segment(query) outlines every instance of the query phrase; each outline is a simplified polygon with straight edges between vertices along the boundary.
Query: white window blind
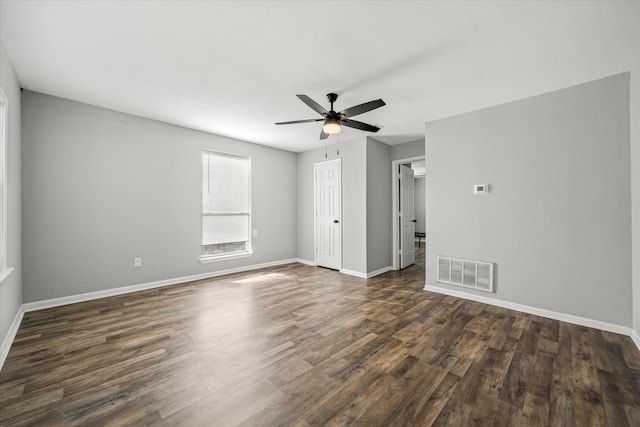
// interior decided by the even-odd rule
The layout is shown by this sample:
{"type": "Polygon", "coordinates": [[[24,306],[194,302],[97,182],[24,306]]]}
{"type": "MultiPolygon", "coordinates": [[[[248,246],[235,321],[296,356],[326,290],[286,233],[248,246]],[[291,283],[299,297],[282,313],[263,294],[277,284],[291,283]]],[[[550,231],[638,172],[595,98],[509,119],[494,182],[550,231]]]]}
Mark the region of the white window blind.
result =
{"type": "Polygon", "coordinates": [[[210,151],[202,151],[202,226],[201,257],[206,258],[212,258],[250,252],[250,159],[246,157],[210,151]]]}
{"type": "Polygon", "coordinates": [[[8,104],[4,91],[0,87],[0,282],[5,278],[9,271],[7,264],[7,194],[6,171],[7,164],[6,160],[7,148],[7,132],[8,104]]]}

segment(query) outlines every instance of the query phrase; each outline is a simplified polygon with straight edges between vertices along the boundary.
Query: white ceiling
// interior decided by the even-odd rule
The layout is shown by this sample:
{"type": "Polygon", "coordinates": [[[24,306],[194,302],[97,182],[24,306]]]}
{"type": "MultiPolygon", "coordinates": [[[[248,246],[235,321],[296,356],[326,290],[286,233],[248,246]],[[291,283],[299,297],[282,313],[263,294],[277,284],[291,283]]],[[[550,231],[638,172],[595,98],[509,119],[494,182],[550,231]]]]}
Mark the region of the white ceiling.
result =
{"type": "MultiPolygon", "coordinates": [[[[13,61],[21,84],[24,88],[192,128],[298,152],[324,145],[318,139],[321,123],[275,126],[273,122],[321,117],[296,98],[295,94],[306,94],[328,108],[325,93],[339,92],[336,110],[381,97],[388,105],[355,118],[384,128],[375,137],[389,145],[422,138],[427,121],[535,95],[630,70],[634,54],[640,53],[640,2],[523,2],[438,2],[322,1],[144,2],[14,1],[0,0],[0,35],[13,61]]],[[[348,128],[341,133],[341,141],[365,134],[348,128]]]]}

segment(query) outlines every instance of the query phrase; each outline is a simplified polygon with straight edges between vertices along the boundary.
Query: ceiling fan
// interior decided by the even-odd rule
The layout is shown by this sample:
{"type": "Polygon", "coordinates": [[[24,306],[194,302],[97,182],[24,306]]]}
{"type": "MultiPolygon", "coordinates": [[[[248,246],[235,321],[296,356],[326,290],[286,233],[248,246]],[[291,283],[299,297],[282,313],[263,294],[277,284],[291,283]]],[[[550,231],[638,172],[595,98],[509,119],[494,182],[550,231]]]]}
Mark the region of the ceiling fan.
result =
{"type": "Polygon", "coordinates": [[[282,122],[274,123],[278,125],[293,124],[313,122],[324,121],[323,127],[320,135],[320,139],[326,139],[331,134],[335,134],[340,132],[341,126],[345,126],[366,131],[375,132],[379,131],[380,127],[357,121],[349,118],[386,105],[382,99],[379,99],[354,106],[338,112],[334,111],[333,105],[339,96],[335,93],[330,93],[326,95],[332,107],[328,112],[326,109],[306,95],[296,95],[299,99],[315,111],[324,117],[322,118],[282,122]]]}

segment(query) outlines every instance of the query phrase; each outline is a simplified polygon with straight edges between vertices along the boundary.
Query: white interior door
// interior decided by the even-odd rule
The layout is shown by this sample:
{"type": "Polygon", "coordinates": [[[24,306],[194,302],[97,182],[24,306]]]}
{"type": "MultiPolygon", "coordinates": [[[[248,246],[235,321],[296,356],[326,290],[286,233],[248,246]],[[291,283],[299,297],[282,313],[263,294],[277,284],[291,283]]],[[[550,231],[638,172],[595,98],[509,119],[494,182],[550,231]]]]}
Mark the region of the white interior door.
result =
{"type": "Polygon", "coordinates": [[[415,222],[416,224],[415,214],[414,172],[411,168],[404,165],[400,165],[400,179],[399,204],[400,248],[400,269],[405,268],[415,263],[415,222]]]}
{"type": "Polygon", "coordinates": [[[342,266],[341,250],[342,246],[341,237],[341,166],[340,159],[314,164],[315,174],[315,231],[316,253],[316,264],[320,266],[340,270],[342,266]]]}

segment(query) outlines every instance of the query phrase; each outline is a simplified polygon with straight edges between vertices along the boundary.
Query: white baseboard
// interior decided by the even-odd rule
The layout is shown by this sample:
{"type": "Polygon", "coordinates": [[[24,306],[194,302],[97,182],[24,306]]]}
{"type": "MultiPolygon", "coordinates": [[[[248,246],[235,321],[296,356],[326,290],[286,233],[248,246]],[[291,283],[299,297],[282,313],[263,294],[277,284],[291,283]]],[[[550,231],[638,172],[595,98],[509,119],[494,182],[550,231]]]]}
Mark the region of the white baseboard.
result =
{"type": "Polygon", "coordinates": [[[311,261],[299,258],[296,258],[295,261],[296,262],[307,265],[312,266],[316,266],[316,263],[313,261],[311,261]]]}
{"type": "Polygon", "coordinates": [[[0,371],[8,355],[10,349],[17,333],[23,317],[25,312],[21,306],[18,310],[8,331],[2,342],[2,344],[0,347],[0,371]]]}
{"type": "Polygon", "coordinates": [[[633,329],[630,336],[633,341],[638,349],[639,351],[640,349],[640,336],[636,330],[634,329],[633,329]]]}
{"type": "Polygon", "coordinates": [[[382,268],[369,273],[368,273],[366,277],[369,278],[382,274],[388,271],[392,270],[392,268],[391,266],[387,266],[387,267],[382,268]]]}
{"type": "Polygon", "coordinates": [[[297,258],[277,261],[223,270],[157,281],[87,293],[23,304],[23,311],[27,312],[60,306],[75,303],[113,296],[161,287],[205,279],[236,273],[297,262],[297,258]]]}
{"type": "MultiPolygon", "coordinates": [[[[525,305],[463,292],[429,285],[425,285],[424,290],[457,297],[478,302],[531,314],[579,325],[629,336],[632,336],[632,328],[601,321],[581,317],[539,308],[525,305]]],[[[639,336],[636,342],[636,346],[640,340],[639,336]]]]}
{"type": "Polygon", "coordinates": [[[345,269],[341,269],[340,272],[345,274],[361,278],[366,279],[367,277],[368,276],[364,273],[356,271],[345,269]]]}
{"type": "Polygon", "coordinates": [[[388,266],[381,269],[368,273],[364,273],[356,271],[345,269],[341,269],[340,272],[349,275],[361,278],[367,279],[384,273],[390,270],[392,270],[392,266],[388,266]]]}

